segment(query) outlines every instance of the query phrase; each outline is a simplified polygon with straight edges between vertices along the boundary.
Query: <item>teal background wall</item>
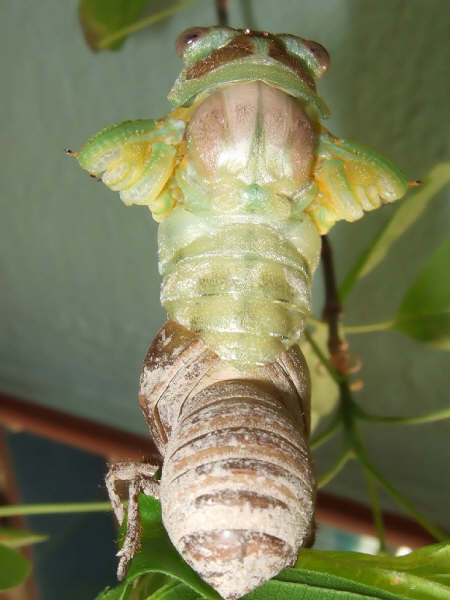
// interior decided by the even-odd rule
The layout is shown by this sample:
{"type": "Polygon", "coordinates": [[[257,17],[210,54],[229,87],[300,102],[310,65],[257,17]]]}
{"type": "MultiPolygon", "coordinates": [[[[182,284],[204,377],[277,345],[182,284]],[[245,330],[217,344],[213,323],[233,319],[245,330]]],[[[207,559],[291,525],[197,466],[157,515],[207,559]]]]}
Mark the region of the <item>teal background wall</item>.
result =
{"type": "MultiPolygon", "coordinates": [[[[156,261],[156,226],[145,207],[127,208],[102,185],[93,181],[63,154],[64,147],[79,148],[89,136],[107,124],[127,118],[157,117],[171,110],[165,97],[181,65],[172,48],[176,35],[187,26],[215,23],[213,2],[202,0],[163,22],[130,38],[121,51],[93,54],[84,43],[77,20],[76,0],[28,2],[18,0],[1,4],[0,69],[2,80],[2,108],[0,252],[1,282],[0,307],[0,389],[49,406],[141,433],[146,430],[136,402],[137,378],[146,348],[166,317],[159,305],[159,280],[156,261]]],[[[438,161],[450,159],[450,74],[450,3],[446,0],[277,0],[253,1],[256,28],[298,34],[324,43],[332,56],[332,66],[319,88],[334,114],[326,125],[335,133],[371,145],[388,155],[412,179],[421,178],[438,161]]],[[[352,351],[362,359],[364,387],[357,397],[366,408],[381,414],[410,414],[443,407],[448,403],[448,354],[419,345],[395,332],[351,337],[352,351]]],[[[406,429],[373,425],[365,431],[375,461],[422,510],[449,529],[448,422],[406,429]]],[[[450,188],[436,196],[429,210],[392,250],[388,260],[360,283],[346,304],[346,323],[361,324],[390,318],[432,249],[438,247],[448,232],[450,188]]],[[[354,224],[339,223],[331,233],[340,278],[393,210],[387,206],[354,224]]],[[[356,465],[350,465],[327,489],[352,498],[366,500],[364,483],[356,465]]],[[[316,456],[319,471],[333,460],[339,442],[324,447],[316,456]]],[[[246,25],[238,1],[230,0],[232,26],[246,25]]],[[[319,315],[323,297],[319,272],[314,285],[315,312],[319,315]]],[[[168,3],[155,2],[156,9],[168,3]]]]}

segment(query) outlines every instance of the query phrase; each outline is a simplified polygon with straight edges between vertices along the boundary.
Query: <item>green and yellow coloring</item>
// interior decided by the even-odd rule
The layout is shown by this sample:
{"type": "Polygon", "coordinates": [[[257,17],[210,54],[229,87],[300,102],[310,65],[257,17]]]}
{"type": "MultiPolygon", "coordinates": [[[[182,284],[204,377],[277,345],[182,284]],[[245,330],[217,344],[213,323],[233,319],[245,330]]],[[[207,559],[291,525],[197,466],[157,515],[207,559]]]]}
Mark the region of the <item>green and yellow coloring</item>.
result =
{"type": "Polygon", "coordinates": [[[242,370],[267,363],[299,340],[310,305],[311,278],[320,257],[320,235],[326,233],[337,220],[357,221],[366,212],[403,196],[409,184],[396,166],[369,148],[334,137],[319,122],[329,111],[316,91],[315,80],[327,70],[330,57],[321,45],[292,35],[238,30],[226,27],[191,28],[179,36],[175,47],[185,65],[168,96],[176,110],[163,119],[128,121],[108,127],[91,138],[77,156],[81,166],[120,193],[123,203],[147,205],[159,224],[159,265],[163,279],[161,300],[170,317],[201,337],[220,357],[242,370]]]}

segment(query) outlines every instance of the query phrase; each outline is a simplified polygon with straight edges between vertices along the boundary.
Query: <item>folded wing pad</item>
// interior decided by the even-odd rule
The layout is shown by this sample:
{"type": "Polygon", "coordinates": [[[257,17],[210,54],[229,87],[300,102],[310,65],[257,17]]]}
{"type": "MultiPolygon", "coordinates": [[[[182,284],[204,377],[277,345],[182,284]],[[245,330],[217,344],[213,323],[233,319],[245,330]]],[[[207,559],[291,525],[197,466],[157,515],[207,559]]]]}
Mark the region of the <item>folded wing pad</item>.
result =
{"type": "Polygon", "coordinates": [[[126,121],[107,127],[89,139],[78,155],[80,166],[102,180],[112,190],[119,191],[122,201],[128,205],[134,204],[147,205],[151,211],[155,220],[160,221],[171,209],[175,203],[175,197],[170,192],[167,185],[177,164],[182,158],[182,142],[186,123],[182,120],[169,117],[159,120],[142,120],[126,121]]]}
{"type": "MultiPolygon", "coordinates": [[[[162,120],[142,120],[126,121],[109,126],[92,137],[81,150],[78,156],[80,166],[102,180],[110,189],[120,192],[120,197],[125,204],[147,205],[156,221],[161,221],[176,204],[179,191],[171,182],[174,170],[186,156],[186,146],[183,142],[186,125],[185,119],[172,117],[173,113],[162,120]]],[[[387,159],[371,149],[359,144],[336,138],[323,129],[318,138],[315,167],[313,173],[312,201],[304,209],[313,219],[321,234],[325,234],[338,220],[354,221],[362,217],[364,212],[378,208],[381,204],[396,201],[407,192],[408,183],[402,173],[387,159]]]]}
{"type": "Polygon", "coordinates": [[[319,137],[316,162],[313,175],[318,187],[317,197],[309,204],[306,210],[314,220],[321,234],[325,234],[339,219],[354,221],[362,217],[364,212],[378,208],[381,204],[395,201],[404,195],[408,188],[408,182],[400,171],[387,159],[371,149],[357,143],[335,138],[327,132],[323,132],[319,137]]]}

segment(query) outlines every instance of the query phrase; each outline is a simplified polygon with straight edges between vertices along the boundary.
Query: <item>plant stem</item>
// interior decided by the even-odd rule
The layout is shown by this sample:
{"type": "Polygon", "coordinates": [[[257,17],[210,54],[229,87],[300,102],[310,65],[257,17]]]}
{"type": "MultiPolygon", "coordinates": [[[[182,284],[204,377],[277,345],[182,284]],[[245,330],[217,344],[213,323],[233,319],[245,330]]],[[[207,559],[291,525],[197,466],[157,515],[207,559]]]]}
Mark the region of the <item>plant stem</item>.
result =
{"type": "Polygon", "coordinates": [[[334,369],[310,333],[306,328],[304,334],[305,338],[307,339],[316,355],[327,370],[332,378],[339,384],[342,378],[340,374],[334,369]]]}
{"type": "Polygon", "coordinates": [[[227,26],[229,22],[228,11],[228,0],[215,0],[218,24],[222,26],[227,26]]]}
{"type": "Polygon", "coordinates": [[[331,466],[328,470],[324,472],[317,482],[318,490],[326,485],[340,472],[347,462],[353,455],[352,450],[346,447],[338,458],[331,466]]]}
{"type": "Polygon", "coordinates": [[[175,5],[141,20],[135,22],[117,31],[98,42],[98,48],[103,49],[107,48],[112,44],[129,35],[156,23],[187,7],[198,0],[183,0],[175,5]]]}
{"type": "Polygon", "coordinates": [[[256,26],[256,22],[254,16],[252,5],[252,0],[241,0],[241,7],[242,15],[245,26],[255,30],[256,26]]]}
{"type": "MultiPolygon", "coordinates": [[[[349,442],[358,460],[366,471],[392,496],[400,506],[404,508],[422,527],[431,533],[437,540],[441,541],[447,538],[446,534],[437,526],[435,525],[424,515],[394,486],[388,481],[371,461],[368,456],[363,439],[358,429],[355,419],[354,408],[355,404],[352,399],[350,390],[346,381],[341,383],[341,395],[343,415],[343,420],[349,442]]],[[[376,507],[374,505],[371,510],[376,511],[376,507]]]]}
{"type": "Polygon", "coordinates": [[[321,252],[324,275],[326,302],[323,311],[323,318],[327,321],[329,330],[328,345],[329,350],[333,363],[333,357],[341,351],[342,347],[342,343],[339,337],[338,325],[340,317],[342,313],[342,307],[338,295],[334,269],[334,263],[332,250],[328,239],[325,234],[322,238],[322,248],[321,252]]]}
{"type": "Polygon", "coordinates": [[[361,409],[358,405],[354,403],[354,411],[356,416],[361,419],[375,423],[397,425],[416,425],[430,423],[450,418],[450,408],[448,408],[419,415],[402,417],[398,416],[384,416],[373,415],[361,409]]]}
{"type": "Polygon", "coordinates": [[[111,504],[108,502],[84,502],[80,503],[59,503],[35,504],[8,506],[0,506],[0,517],[5,517],[21,515],[55,514],[78,513],[90,512],[111,511],[111,504]]]}
{"type": "Polygon", "coordinates": [[[327,428],[310,442],[310,446],[311,450],[317,448],[330,439],[331,439],[340,428],[342,424],[340,413],[336,412],[327,428]]]}
{"type": "Polygon", "coordinates": [[[383,518],[378,495],[373,476],[368,470],[364,469],[364,473],[366,480],[371,506],[374,524],[379,542],[379,551],[381,552],[386,551],[386,547],[384,531],[384,525],[383,518]]]}
{"type": "Polygon", "coordinates": [[[402,493],[385,478],[366,456],[358,456],[359,459],[370,473],[378,482],[396,501],[407,512],[425,529],[439,541],[443,541],[448,538],[447,534],[437,526],[434,524],[413,505],[402,493]]]}
{"type": "Polygon", "coordinates": [[[308,323],[309,323],[315,326],[323,326],[325,325],[324,321],[321,320],[311,315],[308,315],[307,318],[308,323]]]}
{"type": "MultiPolygon", "coordinates": [[[[367,479],[374,520],[381,546],[384,546],[384,533],[378,497],[375,486],[375,481],[382,487],[423,527],[439,540],[444,540],[447,536],[440,528],[431,522],[394,486],[385,478],[369,459],[363,438],[358,427],[357,418],[372,420],[379,419],[366,413],[354,402],[349,384],[345,344],[339,339],[339,319],[342,308],[337,299],[336,284],[332,258],[332,250],[326,237],[324,235],[322,257],[324,264],[326,299],[324,317],[327,321],[329,333],[328,346],[330,351],[332,366],[309,334],[304,332],[314,351],[333,377],[338,383],[340,391],[339,413],[344,429],[346,446],[342,454],[327,472],[320,479],[318,484],[321,488],[340,471],[350,456],[354,455],[364,470],[367,479]]],[[[448,417],[448,410],[417,417],[405,417],[406,422],[413,423],[426,422],[448,417]]],[[[388,417],[382,418],[383,422],[399,423],[404,418],[388,417]]]]}
{"type": "Polygon", "coordinates": [[[344,326],[345,333],[350,334],[361,334],[387,330],[392,328],[395,322],[394,320],[389,320],[391,321],[386,321],[364,325],[348,326],[344,326]]]}

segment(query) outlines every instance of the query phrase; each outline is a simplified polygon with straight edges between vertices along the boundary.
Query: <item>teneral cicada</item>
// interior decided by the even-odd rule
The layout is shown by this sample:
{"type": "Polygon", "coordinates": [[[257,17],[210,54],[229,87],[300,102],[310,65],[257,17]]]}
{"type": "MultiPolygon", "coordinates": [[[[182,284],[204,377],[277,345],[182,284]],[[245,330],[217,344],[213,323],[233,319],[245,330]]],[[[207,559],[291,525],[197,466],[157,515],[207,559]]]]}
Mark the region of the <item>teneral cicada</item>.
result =
{"type": "Polygon", "coordinates": [[[405,178],[388,160],[361,145],[334,137],[319,123],[329,112],[316,90],[315,80],[327,70],[330,58],[322,45],[288,34],[275,35],[225,27],[191,28],[180,35],[175,47],[185,66],[168,95],[176,110],[163,119],[127,121],[106,128],[90,139],[77,156],[81,166],[118,192],[125,203],[147,205],[159,225],[159,262],[162,279],[161,301],[170,318],[150,347],[141,376],[140,404],[164,460],[160,482],[152,478],[155,468],[148,465],[113,465],[106,480],[117,518],[122,521],[124,512],[114,484],[117,479],[131,480],[127,536],[120,554],[119,576],[140,544],[136,497],[140,491],[161,497],[164,524],[172,541],[187,562],[226,599],[235,599],[262,583],[293,562],[300,547],[312,538],[315,487],[307,441],[309,430],[309,383],[307,366],[297,345],[310,309],[311,278],[319,259],[321,238],[339,218],[354,222],[365,212],[402,197],[408,187],[405,178]]]}

